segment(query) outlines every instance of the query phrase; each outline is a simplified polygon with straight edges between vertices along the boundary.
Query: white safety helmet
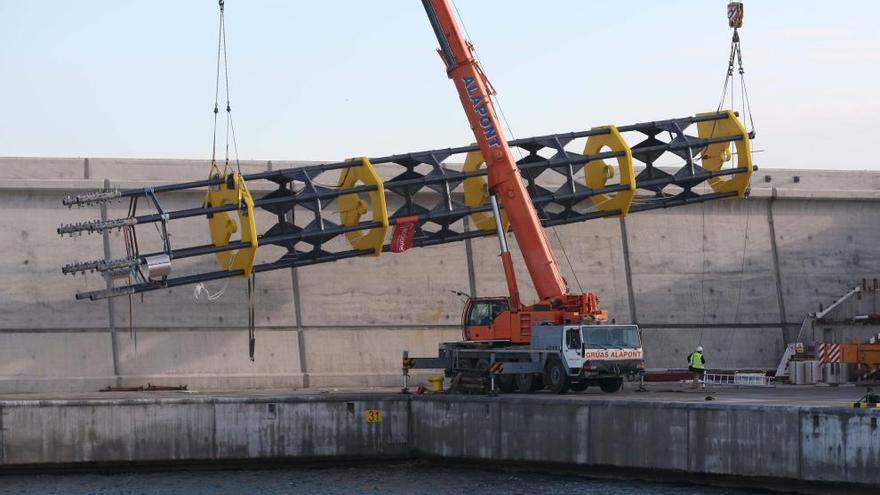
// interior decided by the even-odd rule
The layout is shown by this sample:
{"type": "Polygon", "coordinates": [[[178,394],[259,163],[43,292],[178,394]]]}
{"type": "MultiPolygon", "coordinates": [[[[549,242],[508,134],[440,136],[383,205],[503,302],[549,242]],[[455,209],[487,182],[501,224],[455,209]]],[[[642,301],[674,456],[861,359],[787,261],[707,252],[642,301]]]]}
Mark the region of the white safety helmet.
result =
{"type": "Polygon", "coordinates": [[[703,348],[700,344],[698,347],[697,345],[696,351],[699,352],[703,352],[703,348]]]}

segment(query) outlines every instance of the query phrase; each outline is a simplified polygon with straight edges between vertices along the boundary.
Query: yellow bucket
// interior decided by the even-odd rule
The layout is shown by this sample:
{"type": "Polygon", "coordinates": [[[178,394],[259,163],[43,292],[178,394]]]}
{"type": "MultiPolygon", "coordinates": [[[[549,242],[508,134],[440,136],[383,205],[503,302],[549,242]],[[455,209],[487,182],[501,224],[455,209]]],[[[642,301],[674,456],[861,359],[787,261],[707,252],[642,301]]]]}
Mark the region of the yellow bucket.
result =
{"type": "Polygon", "coordinates": [[[442,392],[443,390],[444,376],[438,375],[429,378],[428,380],[431,385],[431,392],[442,392]]]}

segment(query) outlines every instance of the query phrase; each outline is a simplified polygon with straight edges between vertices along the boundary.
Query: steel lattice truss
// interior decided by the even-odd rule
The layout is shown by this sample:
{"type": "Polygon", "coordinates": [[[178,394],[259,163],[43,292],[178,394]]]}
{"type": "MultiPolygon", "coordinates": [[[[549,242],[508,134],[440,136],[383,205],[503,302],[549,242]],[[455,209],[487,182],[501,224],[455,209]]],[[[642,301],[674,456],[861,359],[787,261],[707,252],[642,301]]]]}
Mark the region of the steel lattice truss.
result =
{"type": "MultiPolygon", "coordinates": [[[[63,273],[98,271],[117,281],[123,274],[130,282],[105,289],[78,293],[76,298],[93,300],[281,269],[325,263],[348,258],[380,254],[391,250],[388,230],[406,222],[416,224],[412,247],[430,246],[495,234],[486,184],[486,173],[477,145],[253,173],[234,178],[232,174],[215,174],[205,180],[126,191],[102,191],[65,198],[67,206],[87,206],[122,199],[130,201],[127,217],[62,225],[58,234],[104,233],[121,228],[129,247],[127,257],[66,265],[63,273]],[[274,223],[258,230],[257,240],[216,238],[212,222],[212,243],[192,246],[172,246],[167,233],[173,229],[175,220],[202,216],[238,220],[238,232],[245,231],[256,215],[248,209],[261,209],[272,214],[274,223]],[[168,192],[205,189],[230,193],[239,190],[238,200],[215,205],[208,202],[189,209],[170,211],[162,207],[162,196],[168,192]],[[171,264],[181,259],[238,252],[239,265],[192,275],[172,277],[171,264]],[[139,227],[158,224],[162,250],[143,254],[138,248],[139,227]],[[286,253],[273,262],[243,264],[244,254],[266,246],[279,246],[286,253]],[[258,198],[250,198],[245,185],[269,180],[275,188],[258,198]]],[[[545,226],[563,225],[593,219],[746,195],[753,168],[749,148],[751,138],[732,111],[683,118],[520,139],[510,142],[537,213],[545,226]]]]}

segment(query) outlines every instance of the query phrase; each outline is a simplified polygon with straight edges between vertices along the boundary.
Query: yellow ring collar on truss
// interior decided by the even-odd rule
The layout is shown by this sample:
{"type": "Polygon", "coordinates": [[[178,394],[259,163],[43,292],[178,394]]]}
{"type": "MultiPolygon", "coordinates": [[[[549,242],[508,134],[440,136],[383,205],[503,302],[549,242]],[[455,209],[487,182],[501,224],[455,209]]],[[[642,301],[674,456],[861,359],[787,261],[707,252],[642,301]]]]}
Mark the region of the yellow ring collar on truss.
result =
{"type": "Polygon", "coordinates": [[[373,249],[376,256],[381,254],[389,224],[385,197],[384,184],[367,157],[361,157],[348,161],[360,161],[362,164],[345,169],[341,174],[337,184],[339,188],[351,188],[359,182],[365,185],[375,185],[377,189],[367,192],[370,200],[369,205],[364,201],[359,193],[350,193],[339,196],[338,202],[341,224],[345,226],[353,226],[358,224],[362,215],[372,209],[372,222],[381,223],[381,227],[363,230],[346,232],[345,235],[354,249],[373,249]]]}
{"type": "MultiPolygon", "coordinates": [[[[731,110],[721,112],[727,114],[726,118],[698,123],[698,136],[703,139],[718,137],[724,137],[743,136],[740,140],[734,141],[736,152],[736,168],[743,167],[746,171],[731,176],[710,178],[707,182],[716,193],[735,191],[740,198],[744,198],[750,183],[752,172],[752,161],[749,134],[736,116],[731,110]]],[[[702,153],[702,168],[714,172],[720,171],[726,162],[730,160],[730,142],[709,144],[702,153]]],[[[717,112],[696,114],[698,116],[713,115],[717,112]]]]}
{"type": "Polygon", "coordinates": [[[205,202],[205,207],[216,207],[228,204],[237,205],[238,223],[233,219],[229,212],[214,213],[209,219],[209,227],[212,241],[215,246],[224,246],[229,244],[232,234],[240,230],[240,241],[250,243],[250,247],[216,253],[217,259],[222,269],[231,271],[240,270],[244,272],[243,276],[251,276],[258,246],[258,239],[255,220],[253,200],[240,174],[231,172],[228,163],[221,176],[215,164],[212,164],[211,178],[222,178],[222,183],[216,186],[210,186],[206,195],[205,202]]]}
{"type": "MultiPolygon", "coordinates": [[[[593,155],[602,152],[604,147],[616,152],[624,152],[623,156],[617,158],[618,169],[620,178],[618,183],[628,186],[627,190],[611,193],[591,196],[591,201],[597,209],[602,211],[619,210],[621,218],[628,213],[635,191],[635,177],[631,150],[615,126],[596,127],[594,130],[607,128],[610,132],[603,134],[590,136],[585,144],[584,155],[593,155]]],[[[584,168],[586,185],[592,189],[600,189],[604,187],[609,179],[614,176],[614,168],[601,160],[593,160],[586,163],[584,168]]]]}
{"type": "MultiPolygon", "coordinates": [[[[463,182],[464,198],[466,206],[473,208],[486,205],[489,201],[489,196],[487,182],[485,176],[467,177],[463,182]]],[[[477,230],[496,230],[495,221],[491,212],[477,212],[470,215],[471,219],[477,230]]],[[[484,163],[481,152],[479,150],[469,152],[466,156],[462,170],[464,173],[473,172],[479,169],[484,163]]],[[[505,233],[509,227],[509,221],[504,210],[501,210],[502,223],[505,233]]]]}

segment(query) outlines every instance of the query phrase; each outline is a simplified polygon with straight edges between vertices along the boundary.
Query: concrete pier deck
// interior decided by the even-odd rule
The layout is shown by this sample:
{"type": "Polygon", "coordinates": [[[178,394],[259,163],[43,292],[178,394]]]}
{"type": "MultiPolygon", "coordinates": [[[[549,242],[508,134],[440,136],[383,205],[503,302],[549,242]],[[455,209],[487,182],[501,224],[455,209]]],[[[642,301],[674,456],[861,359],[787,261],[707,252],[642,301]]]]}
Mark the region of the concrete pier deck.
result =
{"type": "MultiPolygon", "coordinates": [[[[714,404],[779,406],[842,407],[864,395],[866,387],[853,384],[834,386],[812,385],[791,385],[785,384],[765,387],[733,386],[717,386],[707,389],[693,389],[690,383],[668,382],[644,383],[645,392],[639,392],[637,383],[626,382],[620,392],[609,394],[604,393],[593,387],[584,392],[570,392],[559,396],[545,391],[528,394],[502,394],[493,398],[515,398],[519,400],[541,400],[601,402],[633,401],[677,404],[686,403],[707,403],[705,396],[710,395],[714,404]]],[[[139,391],[87,392],[64,393],[60,392],[0,394],[0,406],[33,403],[41,404],[59,402],[111,402],[131,400],[177,400],[191,398],[195,400],[276,400],[281,401],[315,397],[346,397],[352,395],[383,398],[429,397],[474,398],[480,395],[416,394],[413,386],[409,395],[400,393],[400,387],[325,387],[300,389],[279,389],[154,391],[148,392],[139,391]]]]}
{"type": "Polygon", "coordinates": [[[327,458],[426,458],[452,460],[555,464],[580,469],[613,469],[687,477],[716,477],[724,479],[854,489],[880,486],[880,409],[852,409],[847,405],[865,393],[863,387],[781,387],[712,390],[715,400],[705,401],[706,394],[677,383],[649,384],[649,392],[636,392],[633,386],[615,395],[596,391],[558,396],[547,393],[501,395],[496,397],[449,395],[405,395],[394,389],[195,392],[133,392],[62,394],[21,394],[0,396],[0,467],[8,469],[39,466],[84,465],[95,463],[204,462],[246,460],[305,460],[327,458]]]}

